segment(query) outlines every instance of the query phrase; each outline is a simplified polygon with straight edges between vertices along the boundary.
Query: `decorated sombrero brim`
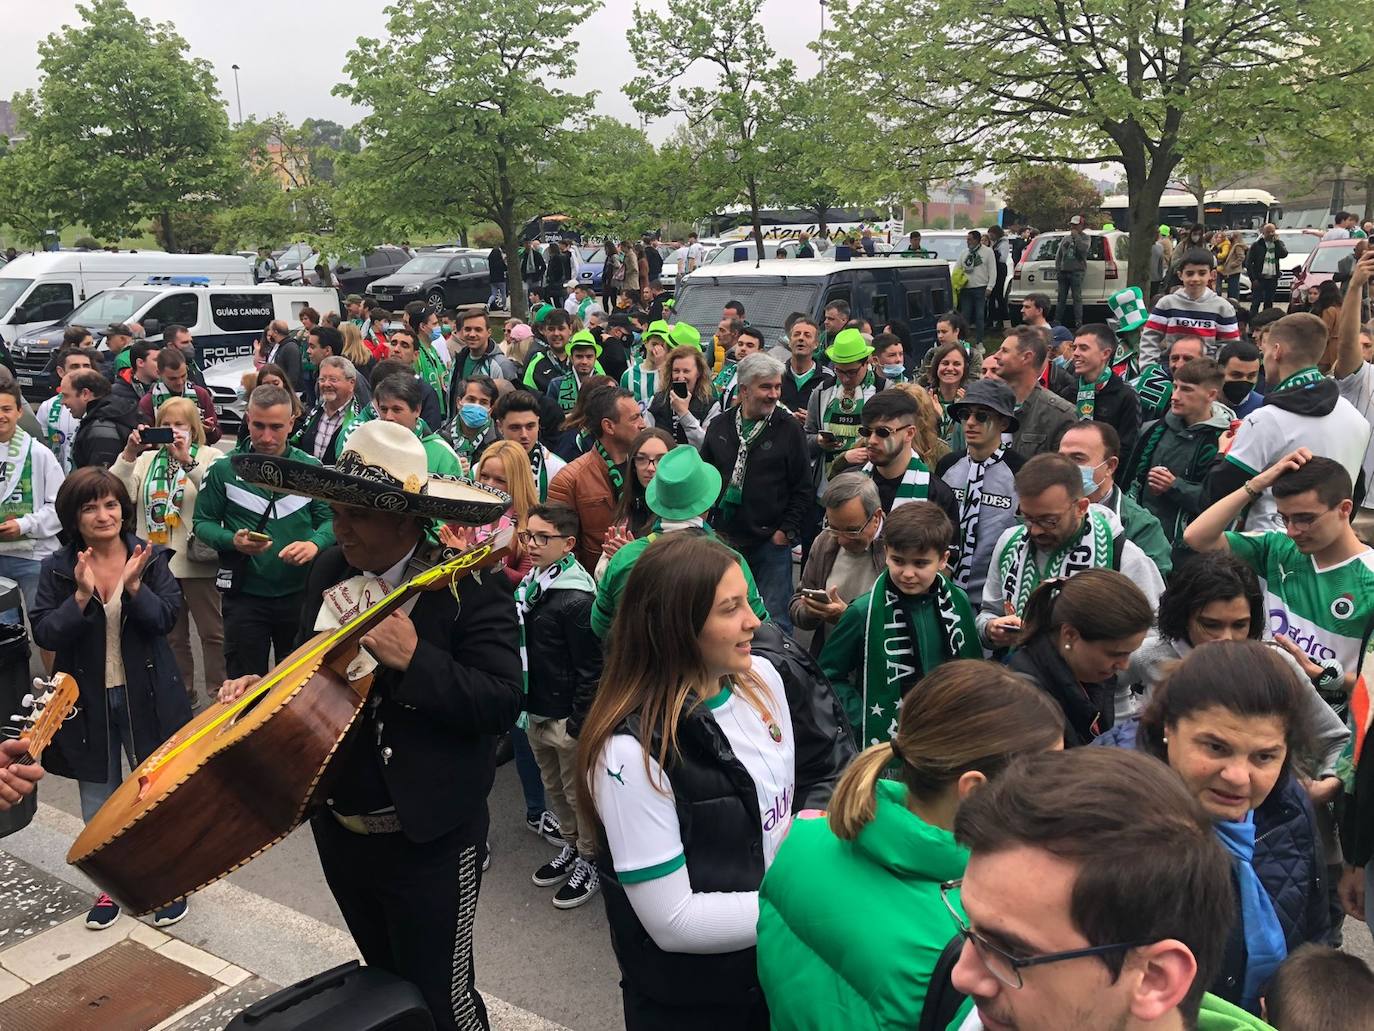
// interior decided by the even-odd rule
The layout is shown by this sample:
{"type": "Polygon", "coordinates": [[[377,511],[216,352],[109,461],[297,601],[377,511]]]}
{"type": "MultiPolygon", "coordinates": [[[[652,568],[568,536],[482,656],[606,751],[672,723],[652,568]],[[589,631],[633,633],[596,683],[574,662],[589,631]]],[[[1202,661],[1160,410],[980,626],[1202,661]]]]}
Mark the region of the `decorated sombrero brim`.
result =
{"type": "Polygon", "coordinates": [[[274,491],[309,497],[332,503],[398,514],[415,515],[444,522],[476,526],[492,523],[506,513],[512,499],[498,490],[457,478],[433,475],[422,478],[411,475],[403,482],[381,466],[364,463],[356,452],[346,450],[335,467],[325,467],[277,456],[252,453],[233,455],[230,459],[235,474],[248,483],[274,491]]]}

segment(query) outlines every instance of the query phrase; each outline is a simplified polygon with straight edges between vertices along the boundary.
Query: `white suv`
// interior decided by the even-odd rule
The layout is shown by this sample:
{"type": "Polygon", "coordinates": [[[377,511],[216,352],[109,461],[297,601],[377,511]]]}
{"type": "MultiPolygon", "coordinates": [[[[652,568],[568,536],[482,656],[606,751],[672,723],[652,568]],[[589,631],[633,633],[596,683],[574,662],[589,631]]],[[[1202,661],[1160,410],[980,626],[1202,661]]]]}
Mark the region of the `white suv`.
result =
{"type": "MultiPolygon", "coordinates": [[[[1082,297],[1085,320],[1098,316],[1105,321],[1109,313],[1107,298],[1127,285],[1127,255],[1130,234],[1117,230],[1108,231],[1086,230],[1085,235],[1090,239],[1090,250],[1082,283],[1082,297]]],[[[1052,304],[1056,301],[1058,287],[1055,259],[1062,241],[1070,234],[1066,231],[1040,233],[1028,245],[1012,275],[1008,301],[1011,316],[1014,322],[1020,321],[1020,303],[1029,294],[1042,293],[1048,296],[1052,304]]]]}

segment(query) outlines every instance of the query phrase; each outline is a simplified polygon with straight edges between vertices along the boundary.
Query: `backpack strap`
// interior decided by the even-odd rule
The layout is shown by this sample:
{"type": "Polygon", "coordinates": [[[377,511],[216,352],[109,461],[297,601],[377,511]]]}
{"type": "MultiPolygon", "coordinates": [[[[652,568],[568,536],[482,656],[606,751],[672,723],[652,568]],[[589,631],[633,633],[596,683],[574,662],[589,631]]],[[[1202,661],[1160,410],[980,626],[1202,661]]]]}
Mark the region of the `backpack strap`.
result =
{"type": "Polygon", "coordinates": [[[929,982],[917,1031],[944,1031],[953,1020],[966,997],[952,985],[951,976],[963,948],[963,936],[957,933],[945,947],[937,960],[929,982]]]}

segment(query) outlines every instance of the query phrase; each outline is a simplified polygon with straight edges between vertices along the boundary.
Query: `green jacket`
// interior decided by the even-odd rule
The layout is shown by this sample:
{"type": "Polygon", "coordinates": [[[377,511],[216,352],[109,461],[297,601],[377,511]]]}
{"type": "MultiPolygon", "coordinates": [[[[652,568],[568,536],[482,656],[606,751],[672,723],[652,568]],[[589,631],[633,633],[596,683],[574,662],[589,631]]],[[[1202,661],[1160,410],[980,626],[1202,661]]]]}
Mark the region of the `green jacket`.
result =
{"type": "Polygon", "coordinates": [[[1211,415],[1190,427],[1184,426],[1181,419],[1171,412],[1158,421],[1144,425],[1129,469],[1122,473],[1120,481],[1131,497],[1159,520],[1165,535],[1178,550],[1183,547],[1183,532],[1187,525],[1202,509],[1203,485],[1218,453],[1217,442],[1230,425],[1231,410],[1215,403],[1211,415]],[[1169,490],[1162,494],[1155,494],[1146,483],[1147,469],[1163,465],[1174,473],[1175,479],[1169,490]]]}
{"type": "Polygon", "coordinates": [[[948,831],[927,824],[906,807],[906,787],[889,779],[877,782],[875,817],[851,843],[837,838],[825,819],[797,819],[762,882],[759,894],[757,969],[766,996],[774,1031],[834,1031],[838,1029],[888,1029],[910,1031],[918,1026],[930,978],[939,956],[958,930],[940,897],[939,884],[962,877],[969,855],[948,831]]]}
{"type": "Polygon", "coordinates": [[[1119,485],[1114,485],[1112,492],[1099,503],[1113,511],[1122,523],[1126,539],[1136,544],[1157,567],[1162,578],[1167,580],[1173,567],[1172,547],[1161,526],[1160,522],[1155,516],[1125,494],[1119,485]]]}
{"type": "Polygon", "coordinates": [[[1197,1023],[1197,1031],[1274,1031],[1270,1024],[1242,1009],[1214,995],[1208,993],[1203,995],[1197,1023]]]}
{"type": "MultiPolygon", "coordinates": [[[[623,546],[614,554],[598,582],[596,600],[591,615],[591,627],[596,636],[603,640],[608,636],[618,605],[618,600],[634,564],[643,552],[657,537],[659,533],[650,533],[623,546]]],[[[739,560],[747,584],[750,607],[760,620],[768,620],[770,614],[758,592],[748,562],[734,550],[730,549],[739,560]]],[[[701,529],[710,537],[715,537],[714,530],[704,525],[701,529]]]]}
{"type": "MultiPolygon", "coordinates": [[[[273,513],[261,530],[273,538],[271,548],[259,555],[248,557],[243,569],[241,589],[245,594],[263,597],[283,597],[304,590],[310,564],[290,565],[277,558],[282,548],[295,541],[311,541],[322,551],[334,544],[331,511],[325,502],[295,495],[275,493],[239,480],[227,458],[215,460],[206,472],[197,498],[193,523],[195,536],[226,556],[238,554],[232,543],[237,529],[258,530],[264,512],[273,513]]],[[[316,466],[322,464],[311,455],[289,445],[283,458],[316,466]]],[[[234,449],[230,454],[247,453],[248,447],[234,449]]]]}
{"type": "Polygon", "coordinates": [[[438,433],[430,433],[419,438],[426,452],[428,471],[431,475],[442,475],[460,478],[464,475],[456,454],[451,446],[438,433]]]}

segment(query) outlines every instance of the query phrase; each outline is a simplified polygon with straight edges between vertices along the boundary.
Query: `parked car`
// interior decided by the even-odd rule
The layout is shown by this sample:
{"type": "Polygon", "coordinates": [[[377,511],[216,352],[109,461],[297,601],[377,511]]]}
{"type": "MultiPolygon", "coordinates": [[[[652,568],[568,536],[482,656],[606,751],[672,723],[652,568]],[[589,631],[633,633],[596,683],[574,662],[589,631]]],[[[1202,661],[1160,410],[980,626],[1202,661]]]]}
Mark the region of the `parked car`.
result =
{"type": "Polygon", "coordinates": [[[1307,256],[1301,268],[1294,274],[1291,285],[1291,291],[1306,290],[1336,278],[1339,271],[1340,262],[1353,254],[1358,239],[1343,239],[1345,240],[1318,241],[1317,245],[1307,256]]]}
{"type": "Polygon", "coordinates": [[[1309,256],[1321,242],[1321,234],[1305,230],[1279,230],[1277,236],[1286,246],[1289,255],[1279,262],[1280,275],[1276,291],[1279,297],[1290,298],[1295,274],[1303,267],[1309,256]]]}
{"type": "Polygon", "coordinates": [[[487,262],[487,251],[455,250],[418,254],[391,274],[372,281],[366,290],[376,301],[396,309],[414,300],[424,300],[434,307],[453,307],[472,304],[485,304],[490,296],[490,279],[487,262]]]}
{"type": "MultiPolygon", "coordinates": [[[[703,267],[733,263],[737,261],[756,261],[758,257],[758,249],[753,238],[725,242],[720,248],[706,258],[703,267]],[[736,253],[745,248],[745,256],[741,257],[736,253]]],[[[798,239],[764,238],[763,243],[763,256],[765,260],[773,260],[778,249],[784,250],[788,258],[794,258],[799,246],[798,239]]]]}
{"type": "Polygon", "coordinates": [[[224,440],[231,445],[236,438],[246,410],[246,399],[242,391],[243,377],[255,370],[254,358],[250,353],[208,367],[204,372],[207,389],[211,392],[224,440]]]}
{"type": "Polygon", "coordinates": [[[597,296],[602,291],[605,255],[603,246],[582,246],[579,250],[579,256],[581,263],[577,279],[578,285],[590,285],[597,296]]]}
{"type": "MultiPolygon", "coordinates": [[[[1108,317],[1107,297],[1128,284],[1126,262],[1130,234],[1117,230],[1107,231],[1087,230],[1086,234],[1090,241],[1090,250],[1083,282],[1082,295],[1085,320],[1102,321],[1108,317]]],[[[1057,273],[1055,259],[1059,249],[1068,232],[1042,232],[1030,242],[1013,272],[1008,293],[1009,312],[1014,323],[1019,323],[1021,301],[1030,293],[1045,293],[1054,301],[1057,294],[1057,273]]]]}
{"type": "MultiPolygon", "coordinates": [[[[342,294],[365,293],[370,282],[394,273],[412,259],[402,248],[385,245],[371,249],[359,258],[329,258],[330,264],[342,294]]],[[[274,281],[287,285],[301,285],[303,267],[305,276],[309,277],[322,258],[316,251],[289,267],[280,265],[274,281]]]]}

